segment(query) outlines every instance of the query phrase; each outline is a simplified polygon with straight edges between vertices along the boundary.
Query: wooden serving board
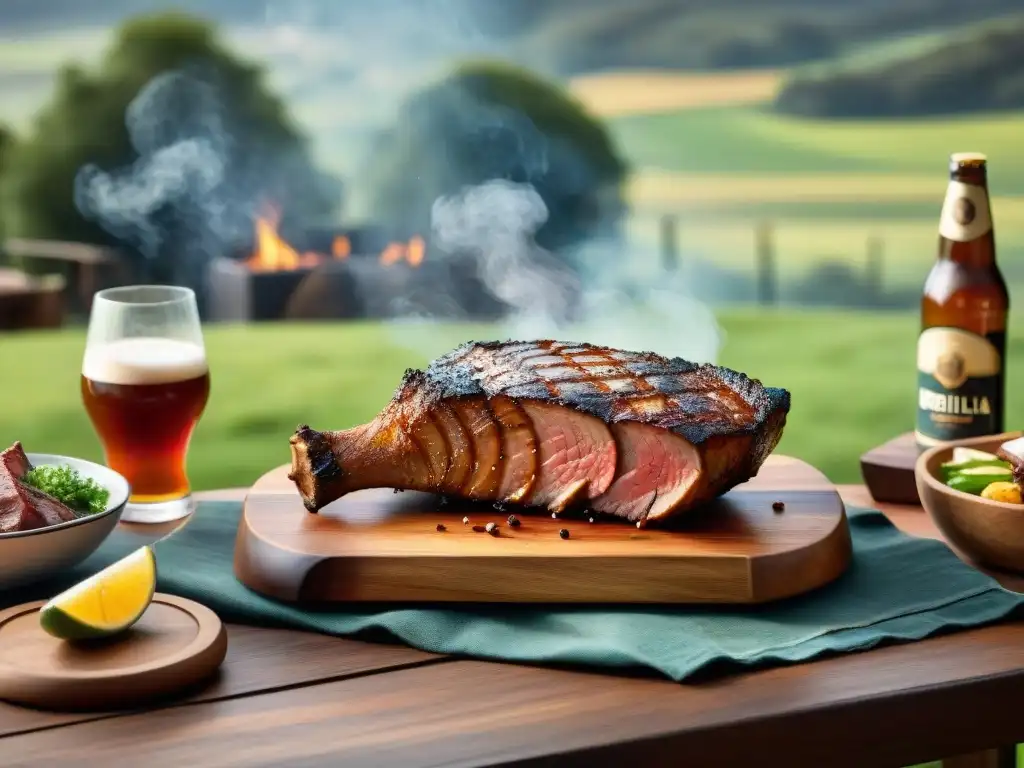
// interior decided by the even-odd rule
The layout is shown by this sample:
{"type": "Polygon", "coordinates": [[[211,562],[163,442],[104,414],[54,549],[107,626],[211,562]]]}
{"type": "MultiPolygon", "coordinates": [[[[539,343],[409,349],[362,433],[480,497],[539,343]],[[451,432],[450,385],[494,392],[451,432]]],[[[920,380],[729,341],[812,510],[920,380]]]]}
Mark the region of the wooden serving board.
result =
{"type": "Polygon", "coordinates": [[[915,477],[915,465],[920,454],[914,435],[911,431],[899,436],[863,454],[860,460],[863,480],[873,499],[878,502],[885,503],[916,505],[920,503],[915,477]]]}
{"type": "Polygon", "coordinates": [[[315,514],[306,511],[284,465],[263,476],[248,493],[236,541],[234,568],[237,579],[254,591],[288,602],[759,603],[807,592],[840,576],[851,560],[851,542],[843,503],[834,486],[818,470],[794,458],[771,456],[756,478],[680,520],[672,530],[636,527],[622,521],[566,517],[554,520],[547,514],[462,502],[443,503],[433,494],[376,489],[351,493],[315,514]],[[490,521],[499,524],[499,536],[471,530],[490,521]],[[512,511],[522,524],[511,528],[506,519],[512,511]],[[776,500],[785,503],[782,512],[772,510],[776,500]],[[569,530],[569,539],[559,537],[562,528],[569,530]]]}

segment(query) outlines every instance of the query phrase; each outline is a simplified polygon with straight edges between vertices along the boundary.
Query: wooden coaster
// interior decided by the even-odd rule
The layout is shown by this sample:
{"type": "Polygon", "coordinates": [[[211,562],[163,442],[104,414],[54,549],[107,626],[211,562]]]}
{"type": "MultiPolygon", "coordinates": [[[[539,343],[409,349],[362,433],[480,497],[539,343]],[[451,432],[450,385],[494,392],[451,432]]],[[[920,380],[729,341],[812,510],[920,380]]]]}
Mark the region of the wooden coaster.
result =
{"type": "Polygon", "coordinates": [[[220,619],[208,608],[183,598],[157,593],[141,619],[127,632],[113,638],[87,643],[71,643],[53,638],[39,626],[39,611],[45,601],[28,603],[0,612],[0,699],[47,710],[68,711],[123,709],[170,695],[201,682],[216,671],[227,653],[227,636],[220,619]]]}
{"type": "Polygon", "coordinates": [[[860,460],[863,480],[873,499],[877,502],[914,505],[920,504],[915,477],[914,468],[920,452],[912,432],[900,436],[863,454],[860,460]]]}

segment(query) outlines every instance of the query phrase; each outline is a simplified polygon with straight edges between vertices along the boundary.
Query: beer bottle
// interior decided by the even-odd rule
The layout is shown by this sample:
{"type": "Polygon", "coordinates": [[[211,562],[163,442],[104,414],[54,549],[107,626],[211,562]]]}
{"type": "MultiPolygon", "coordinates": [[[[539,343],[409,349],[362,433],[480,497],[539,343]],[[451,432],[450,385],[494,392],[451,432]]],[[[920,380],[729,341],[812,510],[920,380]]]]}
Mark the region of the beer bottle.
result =
{"type": "Polygon", "coordinates": [[[921,300],[921,331],[917,345],[918,395],[916,438],[921,450],[942,442],[1004,432],[1005,351],[1009,299],[1006,285],[997,265],[992,219],[988,193],[986,156],[978,153],[956,153],[950,157],[950,179],[939,222],[938,257],[926,279],[921,300]]]}

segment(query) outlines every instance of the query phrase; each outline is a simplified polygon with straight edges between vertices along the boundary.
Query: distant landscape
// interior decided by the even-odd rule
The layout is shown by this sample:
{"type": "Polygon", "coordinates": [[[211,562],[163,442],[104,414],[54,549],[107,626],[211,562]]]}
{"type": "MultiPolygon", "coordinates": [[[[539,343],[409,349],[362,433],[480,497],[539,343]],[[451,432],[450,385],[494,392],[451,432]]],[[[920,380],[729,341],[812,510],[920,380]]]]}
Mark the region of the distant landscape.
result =
{"type": "MultiPolygon", "coordinates": [[[[565,82],[591,111],[603,117],[635,171],[629,183],[630,270],[651,275],[658,267],[658,217],[678,215],[684,261],[747,273],[752,268],[754,228],[762,220],[772,223],[782,276],[799,277],[828,262],[856,273],[865,267],[867,239],[875,236],[883,243],[885,287],[900,291],[919,284],[933,256],[948,153],[969,148],[988,153],[1000,260],[1011,283],[1024,283],[1024,156],[1019,150],[1024,124],[1024,20],[1013,0],[911,0],[844,2],[724,0],[680,4],[667,0],[518,0],[428,0],[363,3],[192,1],[174,7],[218,20],[235,50],[266,65],[270,80],[311,138],[318,162],[349,180],[344,217],[358,219],[371,215],[359,195],[361,164],[374,128],[392,119],[399,97],[445,71],[452,61],[486,55],[518,61],[565,82]],[[920,94],[941,100],[966,90],[976,95],[972,103],[951,102],[947,115],[920,94]],[[887,88],[886,114],[869,114],[857,93],[876,105],[887,88]]],[[[48,95],[54,72],[67,61],[93,62],[108,42],[110,26],[128,15],[166,7],[151,0],[100,0],[96,2],[6,3],[0,10],[0,120],[23,132],[48,95]]]]}

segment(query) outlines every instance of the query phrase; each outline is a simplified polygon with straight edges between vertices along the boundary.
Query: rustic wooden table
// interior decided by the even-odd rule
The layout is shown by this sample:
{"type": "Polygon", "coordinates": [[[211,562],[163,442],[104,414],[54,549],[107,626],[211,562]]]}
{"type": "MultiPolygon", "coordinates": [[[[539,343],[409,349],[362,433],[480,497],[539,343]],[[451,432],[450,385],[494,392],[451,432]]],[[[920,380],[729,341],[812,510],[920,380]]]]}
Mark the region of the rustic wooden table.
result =
{"type": "MultiPolygon", "coordinates": [[[[426,653],[399,646],[373,644],[292,631],[229,625],[229,652],[218,679],[187,699],[145,712],[76,715],[45,713],[0,704],[0,764],[6,767],[56,765],[71,761],[103,766],[384,766],[575,765],[704,766],[770,764],[790,767],[898,766],[945,758],[943,765],[978,768],[1015,765],[1013,744],[1024,741],[1024,621],[802,664],[683,685],[659,679],[471,661],[426,653]]],[[[914,535],[940,538],[921,508],[874,504],[861,486],[841,488],[848,505],[879,506],[899,527],[914,535]]],[[[207,498],[242,498],[242,489],[200,494],[207,498]]],[[[999,577],[1008,587],[1024,591],[1024,578],[999,577]]]]}

